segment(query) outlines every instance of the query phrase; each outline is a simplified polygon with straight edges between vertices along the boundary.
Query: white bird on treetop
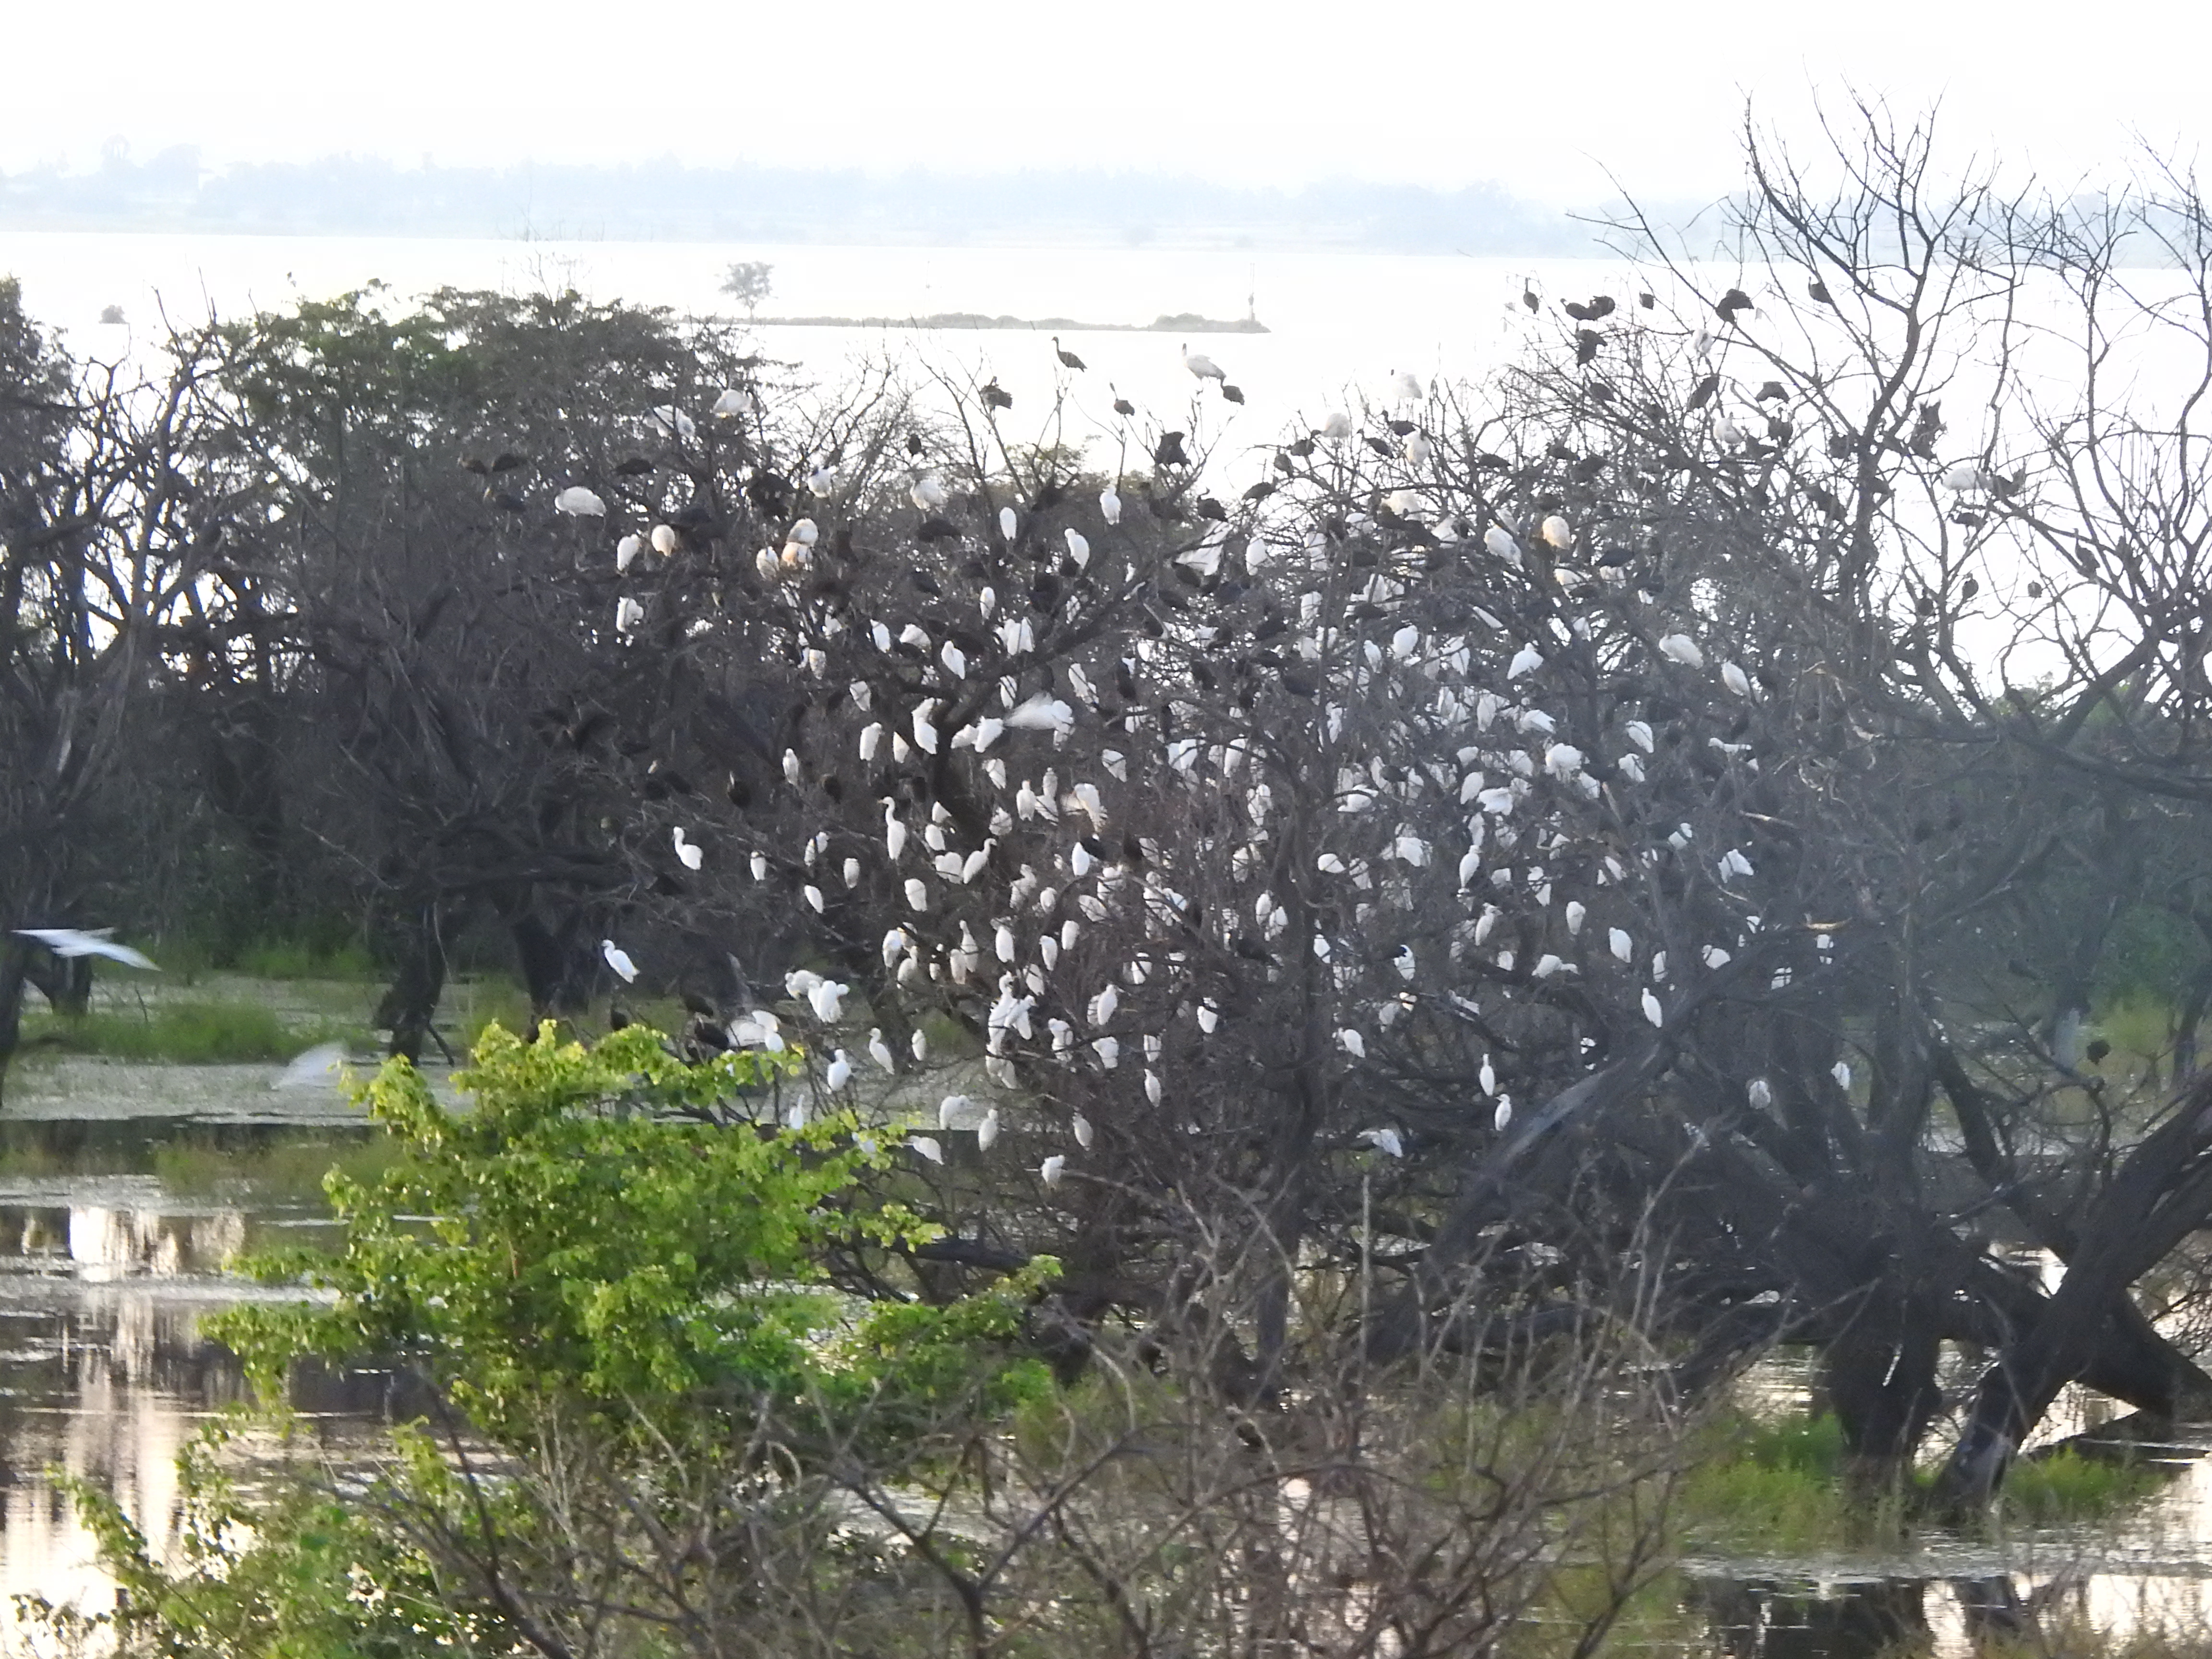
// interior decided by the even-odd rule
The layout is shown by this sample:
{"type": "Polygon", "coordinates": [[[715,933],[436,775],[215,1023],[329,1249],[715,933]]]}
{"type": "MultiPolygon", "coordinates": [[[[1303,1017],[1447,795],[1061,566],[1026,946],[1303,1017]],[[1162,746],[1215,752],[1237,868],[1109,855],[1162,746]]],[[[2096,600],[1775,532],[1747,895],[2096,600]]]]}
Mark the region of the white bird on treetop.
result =
{"type": "Polygon", "coordinates": [[[926,474],[917,479],[910,489],[909,496],[916,508],[926,513],[938,511],[946,506],[948,496],[944,483],[933,474],[926,474]]]}
{"type": "Polygon", "coordinates": [[[610,939],[603,939],[600,946],[601,954],[608,967],[627,983],[635,981],[638,970],[631,957],[610,939]]]}
{"type": "Polygon", "coordinates": [[[571,516],[605,517],[606,513],[605,502],[596,493],[580,485],[571,485],[560,491],[554,500],[555,511],[571,516]]]}
{"type": "Polygon", "coordinates": [[[1207,356],[1201,354],[1193,354],[1186,344],[1182,347],[1184,365],[1189,372],[1200,380],[1211,379],[1219,382],[1225,382],[1225,372],[1207,356]]]}
{"type": "Polygon", "coordinates": [[[36,939],[57,957],[70,959],[90,955],[102,957],[131,967],[158,972],[157,963],[131,947],[115,943],[110,937],[112,928],[86,931],[65,928],[15,929],[18,936],[36,939]]]}
{"type": "Polygon", "coordinates": [[[1109,526],[1118,525],[1121,520],[1122,505],[1120,496],[1115,489],[1110,486],[1100,492],[1098,499],[1103,518],[1109,526]]]}

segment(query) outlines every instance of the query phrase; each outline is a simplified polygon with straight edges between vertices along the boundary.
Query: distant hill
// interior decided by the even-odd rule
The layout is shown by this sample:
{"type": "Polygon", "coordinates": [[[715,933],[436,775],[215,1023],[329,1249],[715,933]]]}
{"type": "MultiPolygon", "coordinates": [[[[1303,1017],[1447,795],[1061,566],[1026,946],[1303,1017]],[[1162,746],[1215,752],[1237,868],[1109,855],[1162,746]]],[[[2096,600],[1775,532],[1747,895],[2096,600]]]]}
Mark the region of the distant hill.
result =
{"type": "Polygon", "coordinates": [[[0,174],[0,228],[118,230],[666,240],[921,244],[1073,242],[1107,246],[1304,246],[1418,252],[1571,255],[1595,252],[1589,226],[1488,185],[1448,191],[1344,182],[1286,190],[1231,187],[1168,175],[1058,171],[975,175],[689,167],[672,162],[632,167],[404,167],[385,160],[335,156],[308,163],[203,167],[196,151],[179,148],[140,161],[117,149],[89,172],[45,168],[0,174]]]}

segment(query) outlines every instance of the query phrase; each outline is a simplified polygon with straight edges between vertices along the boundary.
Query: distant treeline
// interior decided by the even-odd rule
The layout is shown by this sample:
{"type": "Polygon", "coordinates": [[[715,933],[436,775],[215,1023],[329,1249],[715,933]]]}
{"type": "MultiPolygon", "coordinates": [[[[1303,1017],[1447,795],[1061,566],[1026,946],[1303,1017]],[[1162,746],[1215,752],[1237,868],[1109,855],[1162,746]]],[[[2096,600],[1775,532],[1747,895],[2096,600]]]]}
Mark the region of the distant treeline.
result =
{"type": "Polygon", "coordinates": [[[1038,170],[994,176],[682,166],[672,160],[637,166],[403,167],[381,158],[330,157],[307,163],[204,167],[196,149],[175,147],[141,161],[118,145],[90,172],[46,167],[0,175],[0,228],[112,229],[660,240],[944,243],[1042,239],[1116,244],[1303,245],[1428,252],[1582,254],[1595,247],[1590,225],[1487,185],[1449,191],[1343,181],[1289,190],[1236,187],[1152,173],[1038,170]]]}

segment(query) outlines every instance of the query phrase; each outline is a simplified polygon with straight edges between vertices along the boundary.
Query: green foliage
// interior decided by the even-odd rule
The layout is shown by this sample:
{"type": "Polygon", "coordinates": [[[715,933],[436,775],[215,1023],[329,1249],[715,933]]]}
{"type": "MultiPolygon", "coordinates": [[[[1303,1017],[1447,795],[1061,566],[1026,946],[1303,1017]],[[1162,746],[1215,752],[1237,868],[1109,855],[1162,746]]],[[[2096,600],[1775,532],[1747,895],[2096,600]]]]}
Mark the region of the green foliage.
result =
{"type": "Polygon", "coordinates": [[[938,1303],[858,1297],[832,1285],[828,1263],[924,1242],[934,1230],[862,1188],[890,1154],[845,1115],[793,1132],[728,1119],[748,1092],[802,1064],[798,1055],[728,1055],[695,1067],[635,1025],[592,1048],[559,1040],[550,1023],[529,1042],[494,1028],[459,1081],[475,1109],[447,1112],[410,1066],[392,1061],[367,1091],[388,1139],[381,1168],[333,1170],[325,1182],[345,1229],[335,1255],[292,1250],[252,1267],[335,1292],[331,1303],[238,1308],[210,1328],[241,1353],[266,1398],[301,1359],[396,1363],[426,1381],[441,1404],[434,1419],[396,1427],[367,1488],[342,1496],[303,1463],[243,1496],[221,1477],[219,1434],[185,1457],[184,1558],[165,1566],[112,1502],[73,1489],[127,1598],[120,1613],[92,1620],[48,1609],[49,1629],[89,1649],[110,1640],[122,1655],[283,1659],[518,1650],[531,1620],[578,1618],[617,1573],[629,1634],[596,1651],[683,1651],[669,1627],[711,1606],[710,1630],[760,1613],[769,1565],[798,1562],[798,1594],[822,1571],[873,1586],[862,1603],[888,1612],[918,1565],[853,1529],[834,1494],[892,1479],[961,1490],[976,1439],[1051,1391],[1048,1372],[1013,1347],[1028,1304],[1056,1270],[1048,1260],[987,1292],[938,1303]],[[658,1540],[694,1530],[714,1546],[668,1559],[658,1540]],[[456,1428],[472,1448],[467,1466],[454,1457],[456,1428]]]}
{"type": "MultiPolygon", "coordinates": [[[[1828,1547],[1863,1529],[1868,1516],[1844,1489],[1844,1454],[1840,1425],[1832,1413],[1770,1422],[1730,1419],[1716,1426],[1710,1455],[1695,1464],[1682,1489],[1682,1523],[1688,1534],[1704,1543],[1755,1544],[1765,1549],[1828,1547]]],[[[2157,1473],[2139,1463],[2092,1460],[2069,1449],[2021,1459],[2009,1472],[2001,1498],[2003,1516],[2014,1524],[2051,1526],[2094,1520],[2145,1496],[2159,1484],[2157,1473]]],[[[1915,1491],[1925,1488],[1925,1479],[1916,1479],[1915,1491]]]]}
{"type": "Polygon", "coordinates": [[[404,1659],[408,1656],[477,1650],[491,1626],[447,1604],[432,1565],[399,1534],[377,1528],[356,1505],[305,1483],[279,1480],[250,1499],[224,1474],[217,1461],[233,1431],[219,1422],[187,1447],[179,1458],[179,1504],[176,1565],[168,1565],[112,1497],[88,1481],[58,1477],[95,1540],[100,1560],[122,1592],[114,1613],[93,1617],[28,1597],[25,1612],[67,1651],[112,1653],[115,1659],[404,1659]]]}
{"type": "Polygon", "coordinates": [[[199,1000],[161,1003],[138,1013],[98,1010],[82,1016],[32,1014],[22,1021],[26,1048],[132,1060],[204,1064],[285,1060],[307,1046],[347,1035],[342,1029],[325,1024],[307,1029],[286,1024],[273,1009],[257,1003],[199,1000]]]}
{"type": "MultiPolygon", "coordinates": [[[[834,1249],[923,1243],[934,1231],[899,1205],[854,1202],[856,1178],[889,1160],[843,1114],[799,1130],[766,1133],[669,1115],[708,1109],[799,1065],[797,1055],[729,1054],[695,1067],[670,1056],[656,1033],[634,1025],[589,1049],[544,1030],[527,1044],[495,1027],[457,1081],[477,1102],[466,1114],[444,1110],[411,1066],[394,1061],[369,1088],[372,1112],[398,1139],[400,1155],[373,1185],[334,1176],[328,1187],[348,1233],[336,1261],[262,1263],[264,1273],[297,1272],[337,1296],[329,1307],[246,1308],[223,1316],[216,1331],[270,1385],[295,1358],[404,1355],[423,1368],[485,1433],[527,1438],[549,1401],[581,1407],[598,1429],[618,1437],[688,1439],[702,1400],[728,1412],[762,1400],[809,1401],[793,1420],[825,1446],[838,1442],[845,1419],[866,1414],[880,1431],[888,1400],[933,1409],[969,1368],[971,1345],[1011,1335],[1038,1274],[948,1305],[850,1306],[828,1289],[823,1262],[834,1249]]],[[[1012,1364],[994,1390],[993,1408],[1012,1404],[1040,1380],[1029,1364],[1012,1364]]]]}
{"type": "Polygon", "coordinates": [[[2000,1498],[2001,1513],[2012,1524],[2046,1526],[2094,1518],[2134,1503],[2156,1491],[2165,1479],[2158,1469],[2138,1461],[2091,1458],[2068,1448],[2051,1454],[2024,1457],[2010,1470],[2000,1498]]]}

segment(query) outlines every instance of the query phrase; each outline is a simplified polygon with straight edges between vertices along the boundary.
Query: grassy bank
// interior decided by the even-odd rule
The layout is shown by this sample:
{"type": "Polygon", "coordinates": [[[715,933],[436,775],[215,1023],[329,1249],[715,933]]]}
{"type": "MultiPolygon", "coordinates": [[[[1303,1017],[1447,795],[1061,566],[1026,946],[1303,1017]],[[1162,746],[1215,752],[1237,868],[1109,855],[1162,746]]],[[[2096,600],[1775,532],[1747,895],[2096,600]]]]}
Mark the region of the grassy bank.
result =
{"type": "Polygon", "coordinates": [[[75,1016],[45,1013],[27,1014],[21,1024],[25,1057],[42,1053],[88,1055],[137,1061],[207,1064],[284,1060],[315,1044],[362,1035],[342,1023],[322,1019],[306,1025],[285,1023],[274,1009],[258,1002],[197,1000],[154,1002],[139,1010],[104,1009],[75,1016]]]}
{"type": "MultiPolygon", "coordinates": [[[[1897,1528],[1932,1475],[1917,1471],[1911,1491],[1871,1511],[1845,1493],[1841,1427],[1832,1415],[1777,1422],[1736,1419],[1715,1426],[1711,1453],[1691,1473],[1681,1489],[1680,1522],[1687,1543],[1699,1548],[1758,1547],[1762,1553],[1825,1548],[1897,1528]]],[[[2154,1492],[2163,1482],[2160,1471],[2143,1463],[2094,1459],[2067,1450],[2021,1461],[2008,1477],[1998,1518],[2009,1526],[2044,1528],[2099,1520],[2154,1492]]]]}

